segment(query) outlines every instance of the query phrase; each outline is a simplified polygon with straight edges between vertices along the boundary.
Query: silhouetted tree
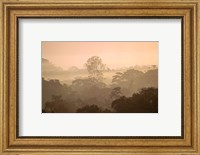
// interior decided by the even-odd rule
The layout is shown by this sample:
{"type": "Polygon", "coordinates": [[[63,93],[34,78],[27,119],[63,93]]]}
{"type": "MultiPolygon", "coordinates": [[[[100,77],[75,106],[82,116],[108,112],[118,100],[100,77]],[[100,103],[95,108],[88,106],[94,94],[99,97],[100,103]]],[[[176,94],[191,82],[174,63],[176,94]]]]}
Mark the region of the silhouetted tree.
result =
{"type": "Polygon", "coordinates": [[[123,73],[119,72],[115,73],[112,80],[113,86],[114,87],[121,87],[121,90],[122,94],[130,96],[132,93],[136,92],[141,89],[147,87],[158,87],[158,71],[157,69],[146,71],[148,72],[144,73],[141,71],[140,71],[133,69],[129,69],[123,73]]]}
{"type": "Polygon", "coordinates": [[[131,96],[133,97],[127,97],[123,96],[118,99],[113,101],[112,104],[112,108],[115,109],[116,112],[125,113],[157,113],[158,111],[158,89],[156,88],[143,88],[139,93],[135,93],[131,96]]]}
{"type": "Polygon", "coordinates": [[[62,96],[52,95],[52,101],[48,102],[46,102],[44,111],[47,113],[61,113],[68,112],[66,100],[65,102],[62,98],[62,96]]]}
{"type": "Polygon", "coordinates": [[[119,72],[116,72],[114,76],[113,77],[112,82],[115,83],[119,83],[121,81],[123,73],[119,72]]]}
{"type": "Polygon", "coordinates": [[[120,98],[122,95],[121,88],[120,87],[116,87],[112,89],[110,96],[113,100],[120,98]]]}
{"type": "Polygon", "coordinates": [[[92,78],[96,79],[100,81],[103,79],[103,70],[105,70],[105,64],[103,64],[102,59],[100,57],[96,56],[91,56],[93,57],[90,57],[87,61],[85,65],[86,65],[89,75],[90,78],[92,78]]]}
{"type": "Polygon", "coordinates": [[[51,101],[52,97],[52,95],[57,95],[57,96],[61,95],[63,97],[72,95],[71,94],[71,88],[69,87],[65,84],[61,84],[59,80],[53,79],[55,80],[50,80],[48,81],[43,78],[42,79],[42,97],[43,109],[45,105],[45,104],[47,101],[51,101]]]}
{"type": "Polygon", "coordinates": [[[77,110],[78,113],[107,113],[112,112],[110,110],[106,109],[102,109],[100,108],[96,105],[87,105],[83,107],[78,109],[77,110]]]}
{"type": "Polygon", "coordinates": [[[126,70],[122,69],[118,70],[113,77],[111,86],[103,82],[109,82],[111,76],[112,76],[114,69],[109,73],[105,73],[107,75],[105,79],[102,74],[110,69],[103,64],[102,59],[97,56],[93,56],[88,59],[85,65],[87,67],[87,71],[84,69],[79,69],[76,67],[71,67],[70,70],[64,71],[54,67],[54,70],[51,64],[50,66],[47,60],[43,60],[45,64],[44,66],[52,68],[47,71],[52,75],[59,73],[59,74],[63,73],[64,78],[70,76],[70,80],[68,80],[68,85],[64,84],[62,79],[62,83],[56,79],[52,79],[49,77],[51,80],[42,79],[42,106],[43,112],[113,112],[113,110],[116,112],[153,112],[157,111],[156,98],[152,93],[155,88],[150,89],[146,90],[145,87],[158,87],[158,69],[156,69],[157,66],[150,67],[145,70],[141,71],[134,69],[130,69],[126,70]],[[71,84],[71,77],[76,77],[71,84]],[[89,74],[87,78],[84,78],[88,71],[89,74]],[[142,90],[139,92],[140,88],[142,90]]]}
{"type": "Polygon", "coordinates": [[[42,81],[42,109],[46,108],[45,107],[46,102],[50,102],[54,100],[52,97],[53,95],[58,96],[62,96],[62,99],[66,101],[67,101],[68,104],[66,105],[68,106],[67,109],[72,112],[75,112],[78,106],[79,108],[81,104],[82,106],[82,102],[79,100],[79,96],[78,96],[76,91],[72,90],[72,87],[65,84],[61,84],[59,80],[50,80],[48,81],[43,78],[42,81]]]}
{"type": "Polygon", "coordinates": [[[106,84],[97,80],[98,79],[90,78],[86,78],[84,79],[77,79],[73,81],[72,82],[72,87],[80,89],[81,88],[85,88],[93,86],[95,86],[99,88],[103,88],[106,87],[106,84]]]}

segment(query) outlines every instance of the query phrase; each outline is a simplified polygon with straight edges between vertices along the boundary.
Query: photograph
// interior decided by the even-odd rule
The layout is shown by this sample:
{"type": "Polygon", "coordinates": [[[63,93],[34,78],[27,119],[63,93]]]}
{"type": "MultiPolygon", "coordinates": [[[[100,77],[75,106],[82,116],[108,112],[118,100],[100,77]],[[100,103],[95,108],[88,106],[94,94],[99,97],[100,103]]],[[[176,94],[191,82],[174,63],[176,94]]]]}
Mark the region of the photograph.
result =
{"type": "Polygon", "coordinates": [[[42,106],[42,113],[158,113],[158,62],[159,42],[155,41],[76,41],[41,41],[42,59],[42,106]]]}

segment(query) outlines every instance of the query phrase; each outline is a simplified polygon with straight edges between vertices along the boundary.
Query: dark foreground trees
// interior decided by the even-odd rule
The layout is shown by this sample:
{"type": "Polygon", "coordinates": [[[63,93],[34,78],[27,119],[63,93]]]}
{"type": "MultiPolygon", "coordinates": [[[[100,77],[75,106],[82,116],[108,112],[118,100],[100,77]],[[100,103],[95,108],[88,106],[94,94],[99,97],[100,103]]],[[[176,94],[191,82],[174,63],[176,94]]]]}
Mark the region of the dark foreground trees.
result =
{"type": "Polygon", "coordinates": [[[133,93],[131,97],[125,97],[121,92],[121,87],[116,87],[112,89],[111,88],[107,88],[101,83],[88,80],[78,80],[70,87],[63,85],[58,81],[47,81],[43,79],[45,86],[42,90],[45,90],[46,96],[47,101],[43,100],[44,104],[43,105],[43,112],[50,113],[64,113],[68,112],[89,113],[106,113],[110,112],[125,113],[158,113],[158,89],[153,87],[141,89],[138,93],[133,93]]]}
{"type": "Polygon", "coordinates": [[[78,113],[107,113],[112,112],[110,110],[106,109],[102,109],[100,108],[96,105],[87,105],[83,107],[78,109],[77,112],[78,113]]]}
{"type": "Polygon", "coordinates": [[[131,96],[133,97],[127,97],[123,96],[118,99],[113,101],[112,104],[112,108],[116,111],[114,112],[123,113],[157,113],[158,111],[158,90],[159,89],[151,87],[153,88],[143,88],[139,93],[135,93],[131,96]]]}
{"type": "Polygon", "coordinates": [[[114,109],[113,111],[106,109],[102,109],[100,108],[96,105],[87,105],[77,110],[78,113],[107,113],[111,112],[124,113],[157,113],[158,111],[158,89],[156,88],[150,87],[152,88],[145,88],[141,89],[138,93],[135,93],[131,96],[133,97],[127,97],[123,96],[118,99],[114,100],[112,103],[112,108],[114,109]]]}
{"type": "Polygon", "coordinates": [[[52,95],[52,101],[48,102],[46,102],[45,107],[43,110],[43,112],[50,113],[61,113],[68,112],[69,110],[67,106],[67,102],[61,98],[63,97],[61,96],[52,95]]]}

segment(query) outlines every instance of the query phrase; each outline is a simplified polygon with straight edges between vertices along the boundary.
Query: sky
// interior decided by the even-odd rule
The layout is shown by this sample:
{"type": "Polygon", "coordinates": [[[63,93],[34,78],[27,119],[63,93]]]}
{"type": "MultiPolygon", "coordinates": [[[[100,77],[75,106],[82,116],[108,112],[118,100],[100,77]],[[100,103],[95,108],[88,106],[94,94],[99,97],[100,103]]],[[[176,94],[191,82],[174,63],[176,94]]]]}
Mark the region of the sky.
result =
{"type": "Polygon", "coordinates": [[[125,67],[129,67],[137,65],[141,66],[142,65],[158,65],[158,42],[54,42],[42,41],[42,58],[48,59],[51,63],[64,69],[68,69],[73,66],[75,66],[81,69],[89,58],[93,56],[98,56],[102,59],[103,63],[107,65],[111,69],[116,69],[125,67]]]}

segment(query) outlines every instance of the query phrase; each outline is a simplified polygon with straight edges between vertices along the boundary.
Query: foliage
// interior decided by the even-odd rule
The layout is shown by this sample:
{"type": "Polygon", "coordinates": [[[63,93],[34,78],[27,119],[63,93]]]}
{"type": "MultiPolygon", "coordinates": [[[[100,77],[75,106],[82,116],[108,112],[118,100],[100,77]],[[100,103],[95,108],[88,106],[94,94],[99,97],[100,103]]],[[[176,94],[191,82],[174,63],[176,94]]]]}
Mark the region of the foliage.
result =
{"type": "Polygon", "coordinates": [[[90,78],[100,80],[98,81],[102,81],[103,79],[103,70],[105,70],[105,66],[106,67],[104,63],[103,65],[102,59],[100,57],[96,56],[91,56],[93,57],[90,57],[87,61],[85,65],[86,65],[89,75],[90,78]]]}
{"type": "Polygon", "coordinates": [[[63,100],[61,96],[52,95],[52,101],[48,102],[46,102],[45,107],[43,110],[44,112],[49,113],[63,113],[68,111],[67,106],[67,105],[66,101],[63,100]]]}
{"type": "Polygon", "coordinates": [[[158,87],[158,71],[157,69],[146,71],[148,72],[144,73],[140,71],[134,69],[130,69],[124,72],[125,73],[118,72],[114,75],[112,80],[113,86],[114,87],[121,87],[121,92],[125,95],[129,96],[133,93],[136,92],[141,89],[145,87],[158,87]]]}
{"type": "MultiPolygon", "coordinates": [[[[67,85],[60,82],[59,80],[55,79],[48,80],[42,79],[42,106],[43,112],[84,112],[82,113],[120,112],[124,113],[129,112],[158,112],[158,70],[155,68],[144,73],[144,72],[135,69],[121,70],[115,73],[112,79],[112,84],[108,84],[104,83],[106,78],[103,78],[103,72],[105,71],[110,72],[103,63],[101,59],[97,56],[93,56],[87,60],[86,65],[89,74],[88,77],[76,77],[72,82],[67,85]]],[[[79,69],[73,67],[70,69],[74,72],[80,73],[79,69]]]]}
{"type": "Polygon", "coordinates": [[[87,105],[83,107],[78,109],[77,110],[78,113],[107,113],[112,112],[110,110],[106,109],[102,109],[100,108],[96,105],[87,105]]]}
{"type": "Polygon", "coordinates": [[[77,109],[86,105],[91,105],[95,103],[96,105],[100,105],[105,108],[111,108],[111,100],[109,96],[111,90],[110,88],[106,88],[106,84],[102,82],[100,82],[94,79],[86,78],[88,79],[77,79],[73,81],[72,85],[68,86],[59,82],[59,80],[52,80],[48,81],[44,79],[42,83],[43,87],[42,86],[43,94],[42,93],[43,100],[42,98],[43,105],[42,107],[44,112],[45,106],[47,104],[49,104],[49,106],[54,103],[54,98],[53,100],[52,95],[58,96],[62,96],[62,100],[66,101],[67,110],[70,112],[76,112],[77,109]],[[51,104],[48,103],[50,102],[51,104]]]}
{"type": "Polygon", "coordinates": [[[111,88],[107,88],[105,83],[102,82],[95,79],[89,78],[85,78],[87,79],[77,79],[72,82],[72,87],[71,85],[72,90],[76,92],[76,96],[82,100],[82,106],[86,105],[90,105],[95,103],[96,105],[100,105],[105,107],[107,108],[111,108],[111,102],[109,94],[110,94],[111,90],[111,88]]]}
{"type": "Polygon", "coordinates": [[[152,88],[143,88],[139,93],[135,93],[131,96],[133,97],[127,97],[123,96],[118,99],[113,101],[112,104],[112,106],[115,110],[115,112],[126,113],[148,113],[146,112],[153,113],[157,113],[158,111],[158,89],[156,88],[150,87],[152,88]]]}
{"type": "Polygon", "coordinates": [[[114,88],[113,88],[111,93],[110,96],[112,99],[117,99],[121,97],[122,96],[121,87],[116,87],[114,88]]]}
{"type": "Polygon", "coordinates": [[[106,84],[97,80],[98,79],[90,78],[87,78],[83,79],[77,79],[73,81],[72,80],[72,85],[75,89],[75,87],[80,89],[81,88],[90,87],[95,86],[99,88],[103,88],[106,87],[106,84]]]}
{"type": "Polygon", "coordinates": [[[61,84],[59,80],[50,80],[48,81],[43,78],[42,81],[42,109],[45,109],[45,106],[47,102],[50,102],[55,100],[53,96],[62,96],[63,100],[66,100],[68,103],[68,110],[71,111],[75,111],[75,109],[79,106],[78,104],[82,105],[81,104],[81,102],[77,96],[75,91],[73,91],[71,87],[66,85],[67,84],[61,84]]]}

